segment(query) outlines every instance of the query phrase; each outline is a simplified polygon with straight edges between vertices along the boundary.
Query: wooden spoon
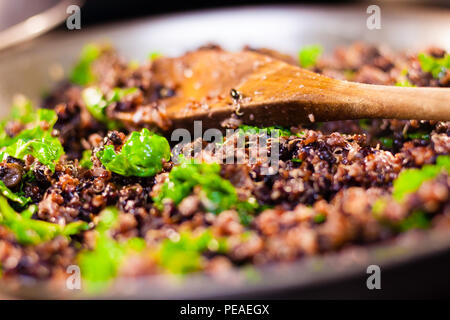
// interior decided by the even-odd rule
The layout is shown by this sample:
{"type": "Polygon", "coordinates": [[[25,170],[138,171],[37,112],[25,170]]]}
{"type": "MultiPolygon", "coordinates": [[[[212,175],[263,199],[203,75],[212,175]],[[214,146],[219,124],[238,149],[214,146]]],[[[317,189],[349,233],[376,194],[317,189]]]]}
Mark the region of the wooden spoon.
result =
{"type": "Polygon", "coordinates": [[[440,88],[425,88],[370,85],[338,80],[308,71],[274,58],[251,51],[244,51],[236,53],[227,52],[219,49],[205,49],[188,53],[180,58],[159,58],[153,64],[154,81],[175,90],[175,96],[158,100],[159,104],[166,108],[167,117],[172,121],[171,129],[180,127],[191,129],[195,120],[203,120],[203,128],[222,128],[226,122],[234,112],[246,124],[252,124],[261,126],[278,125],[287,126],[320,121],[371,118],[385,118],[450,121],[450,89],[440,88]]]}

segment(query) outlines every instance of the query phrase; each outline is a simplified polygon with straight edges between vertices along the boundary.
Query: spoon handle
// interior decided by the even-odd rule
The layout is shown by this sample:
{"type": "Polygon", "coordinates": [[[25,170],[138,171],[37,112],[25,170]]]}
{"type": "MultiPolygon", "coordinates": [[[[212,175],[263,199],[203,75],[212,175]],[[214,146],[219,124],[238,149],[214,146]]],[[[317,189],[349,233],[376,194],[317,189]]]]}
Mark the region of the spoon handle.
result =
{"type": "Polygon", "coordinates": [[[450,88],[400,87],[392,86],[370,85],[346,82],[342,82],[332,90],[336,90],[336,104],[341,106],[345,112],[347,118],[387,118],[404,119],[433,120],[450,121],[450,88]]]}

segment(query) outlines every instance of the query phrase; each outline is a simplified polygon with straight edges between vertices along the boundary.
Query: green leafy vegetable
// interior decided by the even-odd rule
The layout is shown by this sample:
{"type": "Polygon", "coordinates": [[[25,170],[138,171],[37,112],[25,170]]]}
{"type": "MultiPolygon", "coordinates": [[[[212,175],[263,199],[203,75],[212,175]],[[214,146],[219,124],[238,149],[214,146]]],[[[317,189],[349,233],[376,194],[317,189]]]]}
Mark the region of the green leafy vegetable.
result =
{"type": "Polygon", "coordinates": [[[367,131],[370,129],[371,121],[370,119],[360,119],[359,121],[358,119],[359,126],[363,129],[367,131]]]}
{"type": "Polygon", "coordinates": [[[246,201],[239,201],[237,193],[233,185],[227,180],[223,179],[220,175],[220,165],[216,163],[197,163],[192,159],[187,160],[181,157],[181,163],[173,168],[169,174],[168,180],[163,185],[159,194],[153,198],[154,203],[159,209],[163,209],[163,204],[166,199],[170,199],[177,205],[193,191],[194,187],[199,187],[201,201],[205,209],[216,214],[229,209],[235,209],[238,211],[241,221],[244,225],[249,224],[252,219],[250,215],[255,212],[258,207],[256,200],[252,198],[246,201]]]}
{"type": "Polygon", "coordinates": [[[148,60],[149,58],[152,62],[153,61],[163,56],[161,52],[157,51],[153,51],[148,54],[148,60]]]}
{"type": "Polygon", "coordinates": [[[95,75],[93,74],[91,66],[94,61],[100,57],[102,50],[100,46],[93,44],[88,44],[83,47],[81,52],[80,57],[78,62],[73,69],[70,75],[70,81],[76,84],[81,85],[86,85],[95,81],[95,75]]]}
{"type": "Polygon", "coordinates": [[[296,136],[300,136],[299,137],[303,135],[303,133],[294,133],[290,130],[282,127],[283,126],[278,126],[262,127],[262,128],[254,126],[245,125],[241,125],[240,127],[239,125],[239,131],[244,134],[259,134],[264,133],[268,135],[274,134],[280,137],[284,136],[285,137],[296,136]]]}
{"type": "Polygon", "coordinates": [[[157,260],[161,266],[171,273],[178,274],[184,274],[200,270],[202,263],[202,253],[208,251],[212,251],[220,253],[225,253],[227,250],[227,245],[225,239],[217,239],[212,236],[211,232],[205,230],[200,236],[193,236],[191,233],[183,232],[179,235],[179,239],[175,241],[168,239],[164,240],[157,255],[157,260]]]}
{"type": "Polygon", "coordinates": [[[5,119],[0,122],[0,148],[5,146],[11,143],[12,138],[8,135],[5,129],[6,124],[11,120],[19,122],[23,124],[27,124],[32,122],[36,120],[37,114],[33,108],[31,101],[22,95],[18,95],[13,98],[13,105],[10,112],[9,116],[5,119]]]}
{"type": "Polygon", "coordinates": [[[13,192],[0,180],[0,193],[5,197],[12,201],[16,202],[20,205],[23,206],[29,203],[31,200],[30,198],[19,195],[13,192]]]}
{"type": "Polygon", "coordinates": [[[105,209],[100,213],[98,226],[96,228],[97,233],[96,244],[94,250],[85,250],[80,253],[77,258],[81,269],[81,273],[84,279],[88,281],[89,288],[92,290],[100,289],[109,281],[116,277],[118,271],[125,257],[134,252],[138,252],[144,249],[145,245],[144,239],[140,238],[132,238],[124,242],[118,242],[111,237],[109,231],[117,225],[118,215],[118,209],[110,207],[105,209]]]}
{"type": "Polygon", "coordinates": [[[416,86],[412,84],[407,77],[407,76],[409,72],[407,68],[406,68],[401,71],[400,75],[395,84],[396,86],[407,87],[414,87],[416,86]]]}
{"type": "Polygon", "coordinates": [[[427,229],[430,225],[430,220],[425,212],[421,211],[414,211],[413,213],[403,220],[396,226],[399,230],[401,232],[407,231],[413,229],[427,229]]]}
{"type": "Polygon", "coordinates": [[[162,170],[163,162],[170,160],[170,147],[168,142],[164,137],[151,133],[148,129],[144,128],[139,132],[132,132],[127,141],[123,144],[122,149],[118,152],[114,151],[114,146],[108,145],[102,150],[97,152],[97,156],[105,167],[107,169],[118,174],[125,176],[131,176],[148,177],[153,176],[162,170]]]}
{"type": "Polygon", "coordinates": [[[317,59],[320,57],[323,52],[323,50],[322,46],[318,45],[310,45],[302,48],[299,53],[299,60],[301,67],[306,68],[313,67],[317,64],[317,59]]]}
{"type": "Polygon", "coordinates": [[[393,196],[395,200],[399,201],[403,200],[406,195],[415,191],[418,190],[422,183],[435,177],[444,170],[450,173],[450,156],[439,156],[435,165],[425,165],[420,169],[407,169],[402,171],[394,182],[393,185],[393,196]]]}
{"type": "Polygon", "coordinates": [[[6,159],[8,155],[18,159],[24,159],[26,155],[31,155],[40,162],[45,165],[53,171],[55,170],[55,164],[64,153],[64,150],[58,138],[52,136],[51,134],[53,127],[57,120],[57,115],[53,110],[43,109],[39,109],[36,114],[35,126],[33,128],[22,130],[19,134],[5,142],[4,149],[2,153],[2,160],[6,159]],[[45,131],[40,124],[45,121],[45,131]]]}
{"type": "Polygon", "coordinates": [[[115,88],[105,97],[99,88],[94,87],[90,87],[82,90],[82,97],[87,109],[94,118],[99,121],[106,124],[109,129],[114,129],[120,127],[120,125],[117,121],[109,120],[106,114],[106,109],[111,103],[120,101],[122,99],[127,95],[135,93],[137,90],[137,88],[115,88]]]}
{"type": "Polygon", "coordinates": [[[216,163],[195,163],[194,160],[182,160],[181,164],[173,168],[169,174],[169,178],[163,186],[158,196],[153,199],[155,203],[159,208],[163,208],[163,201],[166,199],[172,199],[176,205],[177,205],[192,192],[195,186],[200,186],[203,196],[203,205],[209,210],[216,213],[228,209],[237,203],[238,199],[236,191],[233,185],[227,180],[223,179],[220,175],[220,165],[216,163]]]}
{"type": "Polygon", "coordinates": [[[430,138],[430,137],[429,133],[423,132],[416,132],[412,133],[407,133],[406,136],[410,139],[414,139],[429,140],[430,138]]]}
{"type": "Polygon", "coordinates": [[[443,58],[435,58],[432,56],[425,53],[419,53],[418,57],[421,67],[423,71],[431,73],[434,78],[438,79],[442,77],[447,71],[450,67],[450,55],[446,54],[443,58]]]}
{"type": "Polygon", "coordinates": [[[34,204],[20,214],[15,211],[9,204],[6,198],[0,195],[0,224],[5,226],[13,232],[18,242],[25,245],[32,244],[38,244],[52,239],[59,235],[64,236],[68,236],[76,234],[88,228],[88,223],[80,221],[70,223],[65,226],[44,221],[32,219],[31,216],[36,212],[37,208],[34,204]]]}
{"type": "Polygon", "coordinates": [[[326,221],[326,215],[322,213],[320,213],[316,214],[313,218],[314,222],[318,224],[320,224],[326,221]]]}
{"type": "Polygon", "coordinates": [[[10,114],[10,119],[18,121],[24,124],[32,122],[35,120],[35,114],[33,106],[30,100],[25,97],[26,96],[20,95],[18,95],[14,97],[13,104],[10,114]]]}
{"type": "Polygon", "coordinates": [[[377,217],[381,217],[382,214],[386,207],[386,200],[382,198],[380,198],[376,200],[372,206],[372,210],[373,214],[377,217]]]}
{"type": "Polygon", "coordinates": [[[406,87],[415,87],[415,85],[414,85],[407,79],[404,80],[395,82],[395,86],[406,87]]]}
{"type": "Polygon", "coordinates": [[[84,150],[82,154],[82,157],[79,162],[79,165],[84,168],[88,169],[92,169],[93,165],[92,160],[91,162],[92,151],[90,150],[84,150]]]}
{"type": "Polygon", "coordinates": [[[388,148],[392,148],[393,144],[393,139],[389,137],[380,137],[380,139],[379,139],[382,145],[388,148]]]}

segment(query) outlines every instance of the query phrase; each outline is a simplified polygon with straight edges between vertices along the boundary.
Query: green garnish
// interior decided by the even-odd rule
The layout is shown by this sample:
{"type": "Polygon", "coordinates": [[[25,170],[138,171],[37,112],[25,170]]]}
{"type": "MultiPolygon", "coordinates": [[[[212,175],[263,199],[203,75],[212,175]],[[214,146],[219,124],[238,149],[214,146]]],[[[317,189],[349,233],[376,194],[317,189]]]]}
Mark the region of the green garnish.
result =
{"type": "Polygon", "coordinates": [[[168,142],[164,137],[151,133],[148,129],[144,128],[139,132],[132,132],[120,151],[116,152],[113,145],[107,145],[104,149],[97,152],[97,156],[104,166],[108,170],[124,176],[128,176],[149,177],[154,175],[162,170],[163,162],[170,160],[170,147],[168,142]]]}
{"type": "Polygon", "coordinates": [[[99,121],[106,124],[109,129],[114,129],[120,127],[120,124],[116,121],[109,120],[106,114],[106,110],[107,106],[114,102],[118,102],[126,96],[135,93],[137,90],[137,88],[115,88],[105,97],[99,88],[94,87],[90,87],[82,90],[82,97],[87,109],[94,118],[99,121]]]}
{"type": "Polygon", "coordinates": [[[386,207],[386,200],[382,198],[380,198],[376,200],[372,206],[372,210],[373,214],[377,217],[380,217],[384,211],[386,207]]]}
{"type": "Polygon", "coordinates": [[[102,50],[100,46],[93,44],[88,44],[83,47],[81,52],[79,60],[71,72],[70,77],[69,76],[71,82],[80,85],[86,85],[91,83],[95,81],[95,75],[93,74],[91,66],[94,61],[100,57],[102,50]]]}
{"type": "Polygon", "coordinates": [[[34,121],[35,119],[35,113],[31,100],[27,99],[24,95],[18,95],[14,97],[13,101],[13,105],[11,109],[10,115],[10,119],[18,121],[24,124],[26,124],[34,121]]]}
{"type": "Polygon", "coordinates": [[[407,77],[407,76],[409,72],[407,68],[406,68],[401,71],[400,75],[395,84],[395,86],[408,87],[414,87],[416,86],[412,84],[407,77]]]}
{"type": "Polygon", "coordinates": [[[161,52],[157,51],[153,51],[148,54],[148,59],[152,61],[153,61],[163,56],[163,54],[161,52]]]}
{"type": "Polygon", "coordinates": [[[13,192],[0,180],[0,193],[5,197],[14,202],[17,202],[19,205],[24,206],[30,202],[31,200],[30,198],[19,195],[13,192]]]}
{"type": "Polygon", "coordinates": [[[158,208],[162,208],[164,199],[172,199],[177,206],[178,204],[193,191],[194,187],[198,186],[201,188],[203,197],[202,202],[206,209],[216,213],[229,209],[238,202],[237,194],[233,185],[227,180],[223,179],[220,175],[220,165],[216,163],[195,163],[194,160],[188,160],[182,159],[181,164],[172,168],[168,180],[164,184],[159,195],[153,199],[158,208]]]}
{"type": "Polygon", "coordinates": [[[322,213],[320,213],[316,214],[313,218],[313,220],[316,224],[320,224],[326,221],[326,215],[322,213]]]}
{"type": "Polygon", "coordinates": [[[184,274],[200,270],[202,265],[202,253],[209,251],[220,253],[225,253],[227,250],[227,244],[225,239],[217,239],[213,237],[210,231],[204,231],[201,235],[195,236],[187,232],[180,233],[179,238],[175,241],[166,238],[162,243],[159,251],[157,254],[157,261],[162,267],[171,273],[176,274],[184,274]]]}
{"type": "Polygon", "coordinates": [[[393,139],[388,137],[380,137],[379,139],[382,145],[386,147],[387,148],[392,148],[393,144],[393,139]]]}
{"type": "Polygon", "coordinates": [[[239,131],[244,134],[259,134],[264,133],[268,135],[268,136],[272,134],[272,131],[276,136],[280,137],[284,136],[286,137],[295,136],[299,136],[299,137],[303,135],[303,133],[299,133],[295,134],[291,130],[281,127],[283,126],[278,126],[262,127],[262,128],[254,126],[246,125],[242,125],[240,126],[239,127],[239,131]]]}
{"type": "Polygon", "coordinates": [[[435,58],[432,56],[425,53],[421,53],[417,56],[423,71],[431,73],[434,78],[438,79],[445,75],[445,74],[450,67],[450,55],[446,54],[443,58],[435,58]]]}
{"type": "Polygon", "coordinates": [[[52,239],[60,235],[67,237],[88,229],[88,223],[80,221],[70,223],[65,226],[44,221],[32,219],[31,216],[37,211],[37,207],[33,205],[30,206],[20,214],[15,211],[9,204],[6,198],[0,195],[0,224],[5,226],[12,231],[18,243],[27,245],[30,244],[38,244],[52,239]]]}
{"type": "Polygon", "coordinates": [[[111,237],[109,231],[117,225],[118,215],[118,209],[110,207],[105,209],[100,213],[98,226],[96,227],[97,235],[95,249],[90,251],[84,249],[78,256],[78,260],[83,278],[88,281],[89,289],[100,289],[109,281],[115,278],[120,267],[126,256],[134,252],[142,251],[145,247],[145,241],[141,238],[132,238],[124,242],[118,242],[111,237]]]}
{"type": "Polygon", "coordinates": [[[299,58],[300,66],[304,68],[314,67],[316,64],[318,59],[321,55],[323,52],[323,47],[319,45],[310,45],[302,48],[299,53],[299,58]]]}
{"type": "Polygon", "coordinates": [[[430,220],[425,212],[417,210],[417,211],[412,212],[409,216],[402,220],[397,226],[400,232],[404,232],[413,229],[427,229],[430,225],[430,220]]]}
{"type": "Polygon", "coordinates": [[[23,130],[14,137],[3,142],[4,148],[1,155],[2,160],[6,159],[8,155],[18,159],[24,159],[26,155],[31,155],[44,165],[53,171],[55,170],[55,164],[64,153],[64,150],[58,138],[52,136],[53,125],[57,122],[57,115],[53,110],[45,109],[39,109],[34,117],[36,122],[33,128],[23,130]],[[46,130],[42,129],[41,122],[46,122],[46,130]]]}
{"type": "Polygon", "coordinates": [[[187,160],[181,157],[181,163],[173,168],[169,174],[168,181],[165,182],[159,194],[153,198],[156,207],[162,210],[165,199],[171,199],[177,205],[194,190],[194,186],[201,189],[200,195],[201,201],[206,210],[217,214],[228,209],[236,209],[240,217],[242,224],[247,225],[252,221],[252,215],[258,207],[256,200],[252,198],[246,201],[239,201],[237,193],[233,185],[227,180],[223,179],[220,175],[221,166],[216,163],[197,163],[192,159],[187,160]]]}
{"type": "Polygon", "coordinates": [[[91,150],[84,150],[82,153],[82,157],[79,162],[79,165],[84,168],[87,169],[92,169],[93,165],[93,164],[91,160],[92,152],[91,150]]]}
{"type": "Polygon", "coordinates": [[[429,133],[423,132],[417,132],[413,133],[407,133],[406,136],[410,139],[414,139],[429,140],[430,138],[430,137],[429,133]]]}
{"type": "Polygon", "coordinates": [[[370,119],[359,119],[358,122],[360,127],[365,130],[368,131],[370,129],[371,121],[370,119]]]}
{"type": "Polygon", "coordinates": [[[422,183],[426,181],[434,178],[440,173],[444,170],[450,173],[450,156],[438,156],[437,159],[436,164],[432,165],[425,165],[419,169],[407,169],[402,171],[397,178],[393,183],[393,195],[394,199],[398,201],[402,201],[406,195],[418,190],[422,183]]]}
{"type": "Polygon", "coordinates": [[[415,87],[415,85],[414,85],[407,79],[404,80],[395,82],[395,86],[406,87],[415,87]]]}

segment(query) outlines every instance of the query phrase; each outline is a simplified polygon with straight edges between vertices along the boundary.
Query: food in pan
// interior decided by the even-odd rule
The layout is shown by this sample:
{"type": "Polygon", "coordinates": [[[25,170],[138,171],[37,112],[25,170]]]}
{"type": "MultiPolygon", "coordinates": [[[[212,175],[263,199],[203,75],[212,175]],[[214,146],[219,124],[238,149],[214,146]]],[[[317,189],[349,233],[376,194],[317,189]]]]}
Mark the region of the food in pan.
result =
{"type": "MultiPolygon", "coordinates": [[[[0,177],[0,270],[3,280],[66,280],[68,266],[78,266],[88,288],[103,287],[118,277],[137,277],[162,274],[181,275],[197,272],[213,277],[224,277],[241,268],[274,265],[357,246],[396,241],[400,236],[425,229],[450,229],[450,123],[437,121],[368,120],[316,123],[286,128],[279,127],[259,128],[242,123],[237,113],[227,124],[238,128],[233,134],[216,143],[215,150],[235,145],[238,136],[245,138],[244,152],[248,153],[251,139],[268,133],[279,145],[278,171],[263,175],[264,159],[229,164],[206,147],[194,157],[195,144],[205,145],[205,141],[193,141],[177,150],[170,139],[160,102],[177,94],[176,87],[163,86],[152,77],[152,65],[164,56],[152,53],[144,65],[123,60],[111,46],[91,44],[85,46],[69,77],[44,98],[37,109],[25,96],[17,96],[13,103],[10,116],[2,122],[0,177]],[[154,120],[151,126],[141,120],[148,116],[154,120]],[[132,121],[124,121],[123,114],[131,115],[132,121]]],[[[406,86],[450,87],[450,55],[440,48],[430,48],[418,53],[394,53],[385,48],[358,43],[345,48],[337,48],[332,55],[323,55],[321,46],[309,46],[302,49],[296,58],[268,49],[247,48],[335,78],[365,83],[406,86]]],[[[231,89],[232,98],[240,96],[238,91],[231,89]]]]}

